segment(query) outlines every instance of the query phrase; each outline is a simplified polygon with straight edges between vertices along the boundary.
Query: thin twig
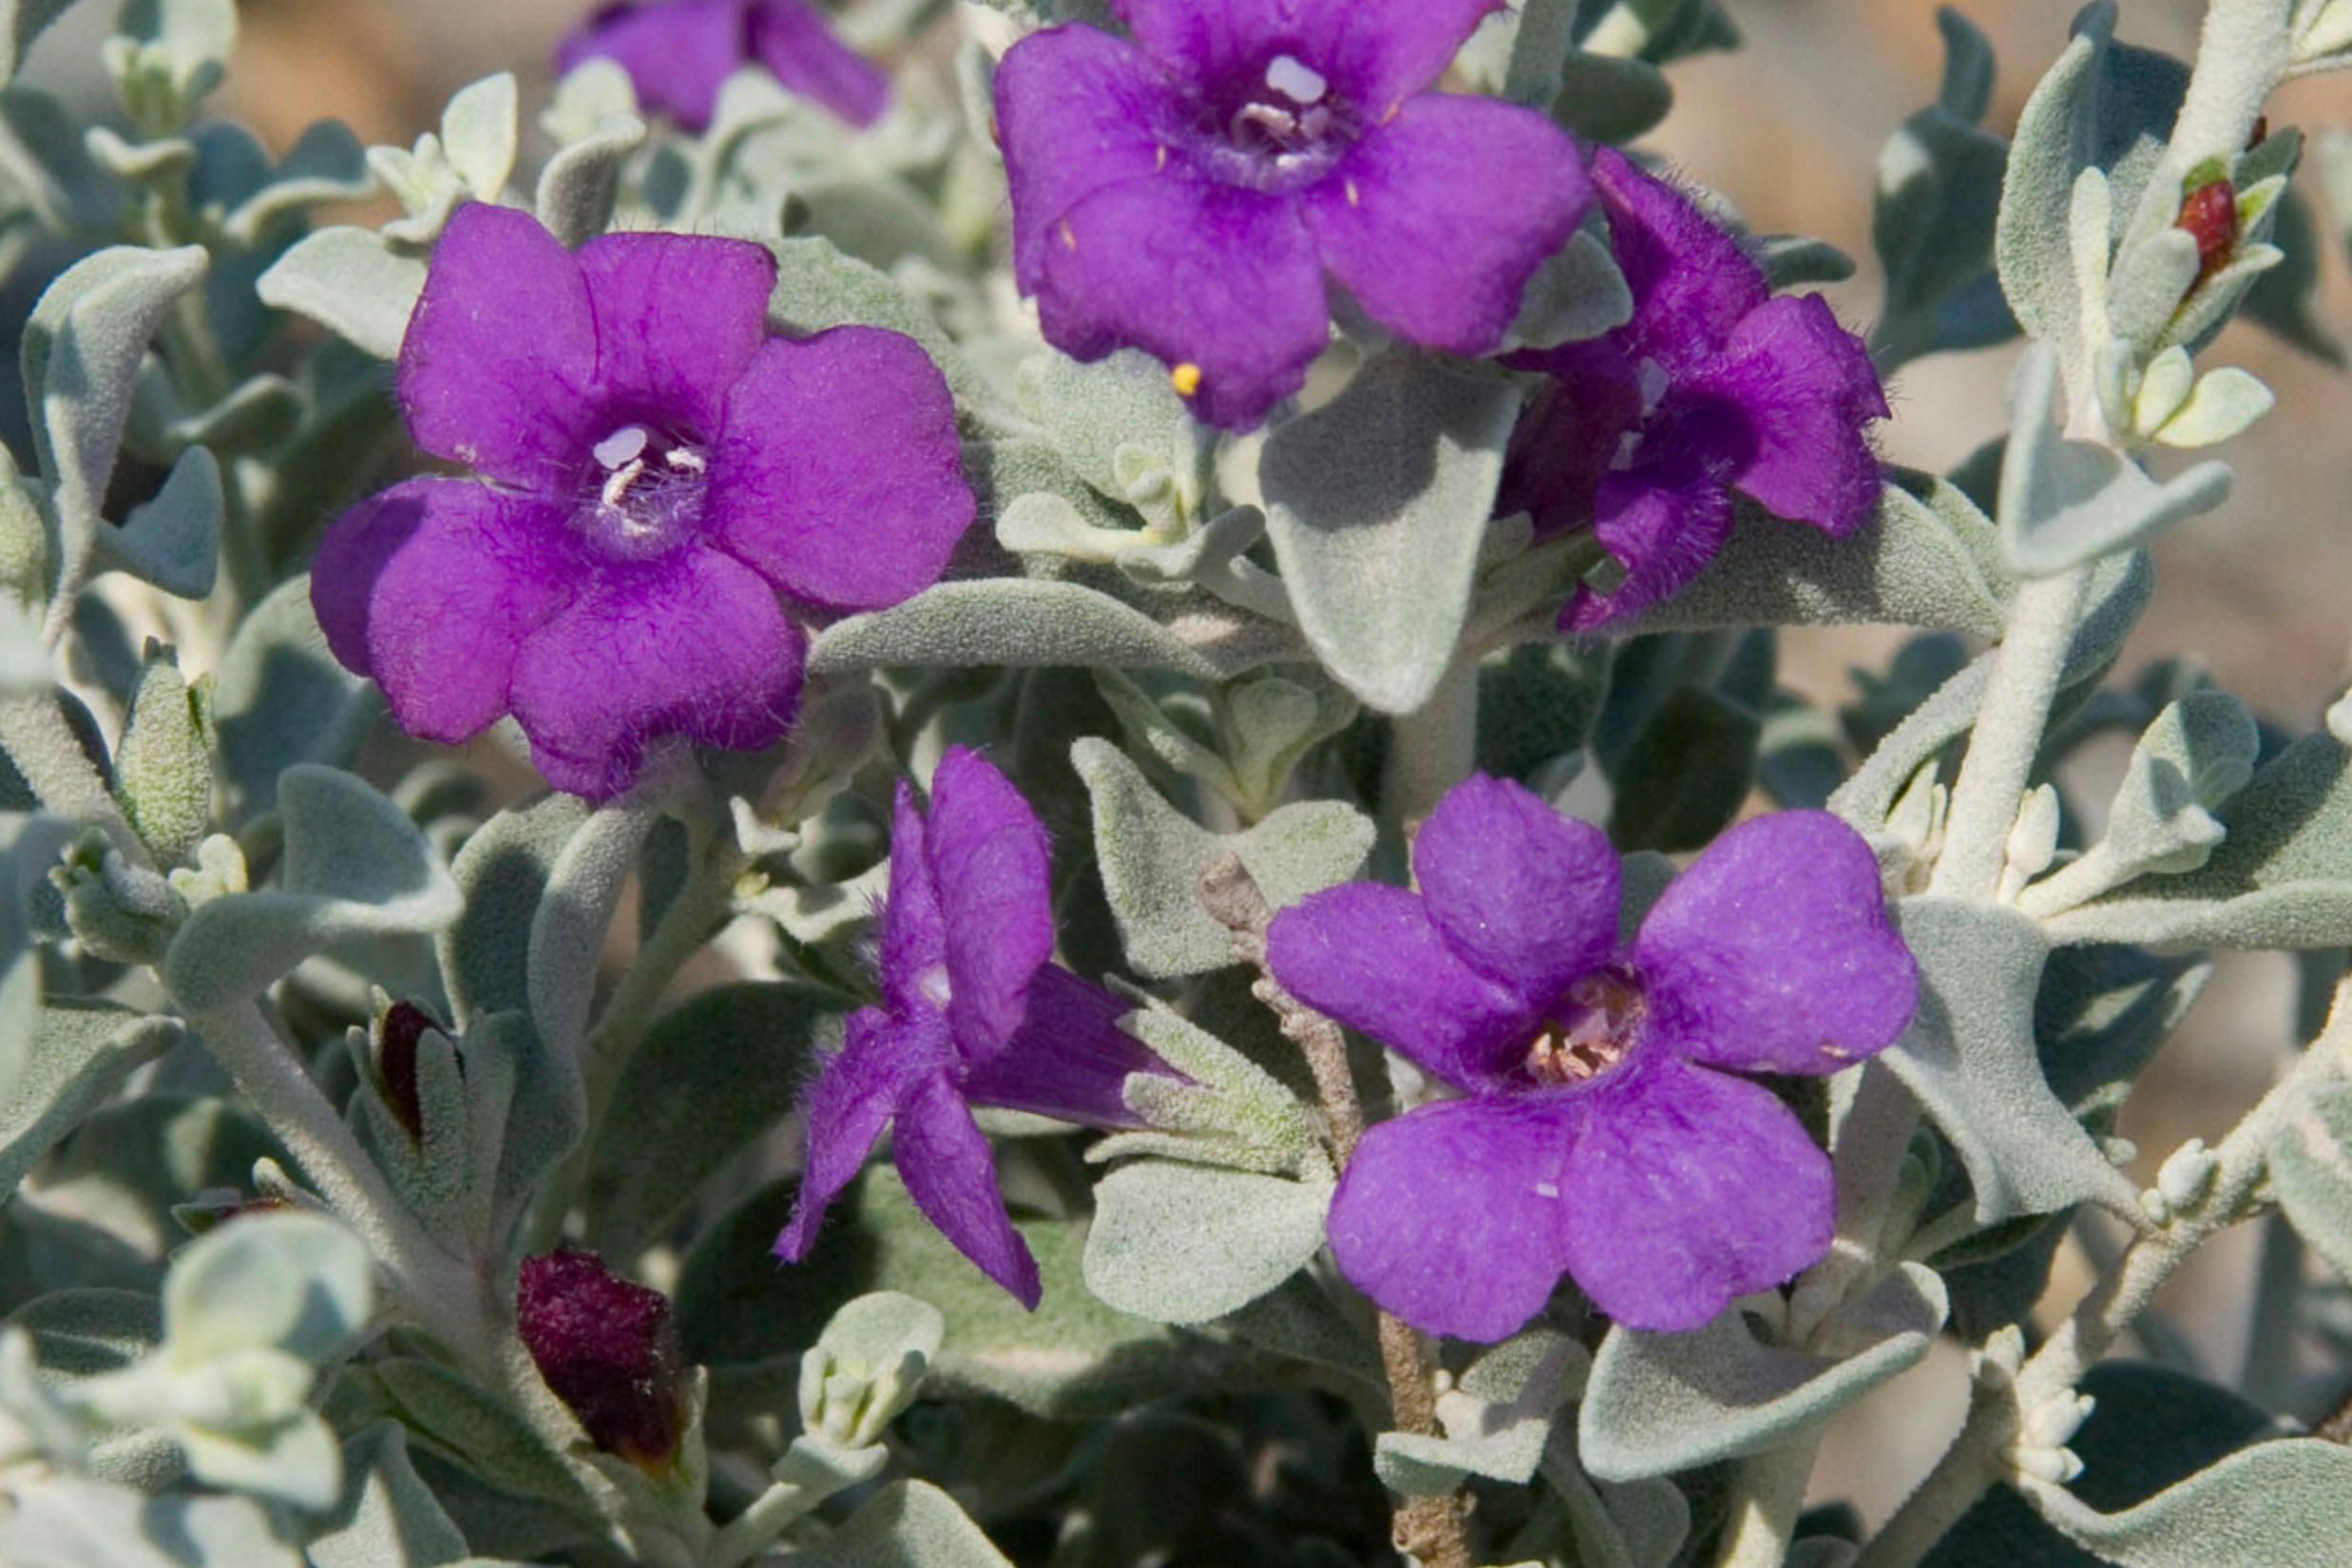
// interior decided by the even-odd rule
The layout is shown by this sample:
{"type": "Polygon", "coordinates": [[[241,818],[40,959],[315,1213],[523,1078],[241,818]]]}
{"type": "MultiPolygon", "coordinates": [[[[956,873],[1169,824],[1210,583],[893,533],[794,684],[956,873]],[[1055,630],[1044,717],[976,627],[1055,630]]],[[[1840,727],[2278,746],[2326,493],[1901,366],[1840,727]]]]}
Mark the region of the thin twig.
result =
{"type": "MultiPolygon", "coordinates": [[[[1282,1033],[1300,1046],[1315,1080],[1327,1122],[1335,1166],[1344,1171],[1364,1133],[1364,1120],[1340,1025],[1296,999],[1276,979],[1267,962],[1266,933],[1273,914],[1257,884],[1238,855],[1227,854],[1202,869],[1200,893],[1204,908],[1232,933],[1235,955],[1260,971],[1252,992],[1275,1014],[1282,1033]]],[[[1392,1515],[1392,1539],[1397,1548],[1429,1568],[1472,1568],[1467,1522],[1470,1501],[1466,1490],[1459,1488],[1441,1495],[1400,1499],[1392,1515]]],[[[1383,1310],[1379,1315],[1378,1339],[1397,1429],[1419,1435],[1439,1436],[1435,1396],[1423,1335],[1402,1320],[1383,1310]]]]}

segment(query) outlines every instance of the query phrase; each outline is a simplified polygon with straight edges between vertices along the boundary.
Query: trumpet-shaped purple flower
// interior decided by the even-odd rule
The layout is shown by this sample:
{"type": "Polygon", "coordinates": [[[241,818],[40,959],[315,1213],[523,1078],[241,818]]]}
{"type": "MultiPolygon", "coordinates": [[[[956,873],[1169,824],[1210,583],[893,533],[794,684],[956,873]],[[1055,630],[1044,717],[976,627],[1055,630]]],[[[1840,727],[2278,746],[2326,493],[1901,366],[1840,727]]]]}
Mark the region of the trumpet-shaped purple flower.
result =
{"type": "Polygon", "coordinates": [[[788,90],[813,101],[851,125],[868,126],[882,115],[889,99],[889,80],[879,68],[836,40],[820,12],[799,0],[652,0],[648,3],[604,5],[559,43],[556,61],[559,71],[569,71],[593,57],[612,59],[627,72],[644,107],[667,114],[690,132],[708,128],[723,83],[738,68],[755,64],[767,67],[788,90]]]}
{"type": "Polygon", "coordinates": [[[1531,512],[1539,535],[1589,525],[1625,575],[1609,592],[1581,586],[1560,617],[1563,632],[1599,629],[1683,588],[1711,561],[1732,526],[1734,490],[1779,515],[1844,537],[1873,513],[1881,483],[1865,427],[1890,412],[1866,350],[1817,296],[1771,297],[1762,269],[1686,197],[1606,147],[1595,154],[1592,177],[1611,226],[1611,244],[1635,301],[1631,320],[1599,339],[1511,355],[1506,363],[1552,377],[1522,418],[1509,455],[1500,510],[1531,512]]]}
{"type": "Polygon", "coordinates": [[[1117,1024],[1128,1004],[1048,962],[1053,944],[1046,837],[1033,811],[1004,776],[974,752],[951,746],[935,773],[927,824],[902,782],[895,812],[889,896],[882,908],[878,971],[884,1004],[851,1015],[842,1050],[829,1061],[806,1100],[807,1156],[795,1212],[774,1246],[778,1255],[794,1262],[809,1255],[827,1207],[856,1175],[885,1126],[892,1128],[894,1157],[912,1199],[959,1251],[1032,1309],[1042,1291],[1037,1267],[997,1192],[992,1153],[967,1106],[1004,1106],[1107,1129],[1138,1127],[1121,1090],[1132,1072],[1169,1070],[1117,1024]]]}
{"type": "Polygon", "coordinates": [[[1907,1023],[1916,1001],[1916,966],[1886,917],[1873,852],[1852,829],[1823,812],[1788,812],[1729,831],[1672,884],[1628,945],[1618,942],[1619,868],[1599,831],[1558,815],[1518,784],[1477,775],[1451,791],[1424,826],[1412,852],[1420,891],[1360,882],[1319,892],[1277,916],[1270,931],[1270,960],[1282,984],[1307,1003],[1396,1047],[1460,1093],[1371,1128],[1343,1176],[1329,1219],[1329,1237],[1341,1271],[1384,1308],[1425,1329],[1481,1341],[1505,1338],[1542,1308],[1563,1272],[1612,1317],[1639,1329],[1686,1329],[1707,1322],[1733,1296],[1774,1285],[1821,1257],[1832,1235],[1829,1163],[1789,1109],[1741,1073],[1827,1075],[1886,1046],[1907,1023]]]}
{"type": "Polygon", "coordinates": [[[1329,337],[1327,271],[1382,325],[1418,344],[1471,354],[1496,348],[1536,267],[1567,239],[1590,200],[1574,143],[1540,113],[1487,99],[1425,91],[1480,19],[1504,0],[1113,0],[1136,43],[1078,24],[1035,32],[1007,51],[994,81],[998,129],[1011,188],[1016,277],[1023,294],[1036,296],[1046,339],[1080,360],[1136,345],[1162,359],[1204,421],[1246,430],[1298,387],[1329,337]]]}
{"type": "Polygon", "coordinates": [[[401,350],[397,392],[413,439],[426,452],[473,468],[479,479],[414,478],[356,505],[330,526],[313,570],[313,605],[337,660],[382,685],[394,718],[412,736],[454,744],[511,711],[552,785],[593,799],[621,793],[638,776],[647,746],[665,736],[724,749],[758,749],[782,737],[796,709],[805,642],[778,592],[809,610],[852,611],[891,605],[933,583],[974,513],[946,380],[911,338],[878,329],[844,326],[798,340],[768,336],[766,312],[776,265],[766,249],[744,241],[661,234],[606,235],[569,254],[526,213],[479,202],[461,208],[440,241],[401,350]]]}

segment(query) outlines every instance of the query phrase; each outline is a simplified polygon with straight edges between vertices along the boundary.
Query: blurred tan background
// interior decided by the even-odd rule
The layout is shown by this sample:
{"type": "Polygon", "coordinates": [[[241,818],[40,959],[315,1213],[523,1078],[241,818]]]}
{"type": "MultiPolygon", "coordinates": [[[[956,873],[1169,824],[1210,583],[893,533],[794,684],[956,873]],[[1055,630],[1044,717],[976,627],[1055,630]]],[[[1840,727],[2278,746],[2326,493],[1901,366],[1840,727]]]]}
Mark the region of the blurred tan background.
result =
{"type": "MultiPolygon", "coordinates": [[[[2225,509],[2172,535],[2160,545],[2160,589],[2119,675],[2164,655],[2194,650],[2271,721],[2304,731],[2344,687],[2352,635],[2352,380],[2248,327],[2234,327],[2207,360],[2245,364],[2278,391],[2282,410],[2224,453],[2239,468],[2238,491],[2225,509]]],[[[1931,0],[1725,0],[1750,40],[1744,51],[1674,66],[1677,108],[1653,143],[1737,202],[1758,230],[1817,234],[1859,258],[1861,276],[1829,293],[1849,322],[1867,323],[1879,298],[1869,244],[1871,172],[1878,146],[1905,115],[1933,97],[1941,62],[1931,0]]],[[[532,102],[553,37],[589,8],[584,0],[244,0],[245,42],[223,105],[280,149],[313,118],[341,117],[370,142],[406,142],[430,124],[450,90],[496,68],[517,68],[532,102]]],[[[2216,1138],[2267,1083],[2288,1044],[2293,976],[2284,958],[2231,959],[2124,1119],[2144,1179],[2184,1137],[2216,1138]]],[[[1941,1443],[1922,1428],[1923,1405],[1956,1425],[1963,1393],[1960,1355],[1941,1348],[1937,1358],[1876,1396],[1888,1420],[1842,1427],[1822,1472],[1822,1490],[1855,1497],[1872,1519],[1893,1505],[1941,1443]]],[[[2006,424],[2000,395],[2012,350],[1916,363],[1894,389],[1898,415],[1884,440],[1887,456],[1924,467],[1947,468],[2006,424]]],[[[2165,1298],[2209,1373],[2229,1380],[2242,1361],[2254,1236],[2242,1231],[2208,1250],[2165,1298]]],[[[1989,124],[2005,134],[2041,69],[2062,45],[2075,0],[1972,0],[1961,8],[1992,37],[2002,68],[1989,124]]],[[[1879,662],[1901,639],[1892,633],[1796,633],[1788,640],[1787,678],[1822,698],[1844,697],[1850,664],[1879,662]]],[[[2192,0],[2123,0],[2122,37],[2187,56],[2203,9],[2192,0]]],[[[2272,104],[2271,125],[2352,124],[2352,80],[2296,83],[2272,104]]],[[[2352,339],[2352,284],[2342,245],[2327,245],[2322,317],[2352,339]]],[[[86,37],[111,8],[93,4],[44,52],[87,58],[86,37]]],[[[2079,1253],[2070,1244],[2045,1313],[2070,1303],[2084,1280],[2079,1253]]]]}

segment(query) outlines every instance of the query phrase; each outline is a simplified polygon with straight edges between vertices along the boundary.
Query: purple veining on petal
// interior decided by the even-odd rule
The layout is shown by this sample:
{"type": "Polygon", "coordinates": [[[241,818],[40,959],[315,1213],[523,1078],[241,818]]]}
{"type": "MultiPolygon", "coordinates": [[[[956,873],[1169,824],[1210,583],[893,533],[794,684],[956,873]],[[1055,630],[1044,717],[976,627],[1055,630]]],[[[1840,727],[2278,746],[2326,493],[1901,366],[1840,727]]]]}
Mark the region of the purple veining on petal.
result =
{"type": "Polygon", "coordinates": [[[1465,1094],[1414,1109],[1367,1132],[1335,1195],[1329,1231],[1340,1269],[1386,1309],[1428,1330],[1479,1339],[1504,1338],[1540,1309],[1563,1272],[1610,1315],[1636,1328],[1680,1330],[1707,1321],[1734,1295],[1774,1285],[1815,1260],[1828,1244],[1830,1209],[1828,1160],[1775,1096],[1732,1072],[1830,1072],[1886,1047],[1906,1025],[1916,1002],[1915,967],[1887,918],[1872,852],[1852,828],[1824,813],[1788,813],[1734,828],[1672,884],[1629,947],[1616,943],[1616,859],[1590,828],[1559,819],[1520,785],[1475,774],[1443,799],[1415,842],[1419,892],[1358,882],[1316,894],[1277,917],[1268,944],[1274,974],[1300,998],[1404,1052],[1465,1094]]]}

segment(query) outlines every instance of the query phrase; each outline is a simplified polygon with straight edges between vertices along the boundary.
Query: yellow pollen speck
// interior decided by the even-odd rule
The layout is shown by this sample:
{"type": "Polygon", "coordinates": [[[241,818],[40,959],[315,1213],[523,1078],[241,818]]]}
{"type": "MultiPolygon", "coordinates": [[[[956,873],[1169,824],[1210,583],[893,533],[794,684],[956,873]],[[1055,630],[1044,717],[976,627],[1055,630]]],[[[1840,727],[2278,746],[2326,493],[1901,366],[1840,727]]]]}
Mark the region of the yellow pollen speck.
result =
{"type": "Polygon", "coordinates": [[[1191,397],[1197,392],[1203,378],[1202,367],[1191,362],[1183,362],[1173,367],[1171,373],[1172,384],[1180,396],[1191,397]]]}
{"type": "Polygon", "coordinates": [[[1078,248],[1078,238],[1066,218],[1059,222],[1057,230],[1059,237],[1067,249],[1074,251],[1078,248]]]}
{"type": "Polygon", "coordinates": [[[1356,182],[1347,179],[1344,182],[1344,190],[1347,201],[1351,207],[1361,207],[1360,192],[1356,182]]]}

